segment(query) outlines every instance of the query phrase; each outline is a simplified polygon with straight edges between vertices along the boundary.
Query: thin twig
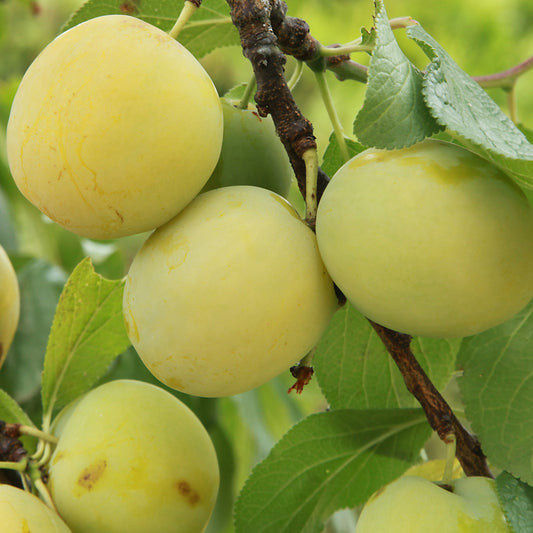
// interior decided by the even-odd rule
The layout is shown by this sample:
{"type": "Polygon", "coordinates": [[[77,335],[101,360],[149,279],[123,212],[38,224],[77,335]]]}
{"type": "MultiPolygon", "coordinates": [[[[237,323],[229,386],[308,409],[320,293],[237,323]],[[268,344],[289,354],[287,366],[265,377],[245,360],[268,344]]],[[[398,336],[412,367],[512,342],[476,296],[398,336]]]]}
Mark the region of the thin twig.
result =
{"type": "Polygon", "coordinates": [[[429,423],[443,441],[447,441],[451,432],[456,436],[457,457],[467,476],[475,475],[480,476],[493,477],[477,439],[465,429],[456,417],[451,408],[433,384],[415,357],[410,347],[411,337],[394,331],[370,321],[370,322],[400,370],[407,388],[416,398],[424,410],[429,423]]]}

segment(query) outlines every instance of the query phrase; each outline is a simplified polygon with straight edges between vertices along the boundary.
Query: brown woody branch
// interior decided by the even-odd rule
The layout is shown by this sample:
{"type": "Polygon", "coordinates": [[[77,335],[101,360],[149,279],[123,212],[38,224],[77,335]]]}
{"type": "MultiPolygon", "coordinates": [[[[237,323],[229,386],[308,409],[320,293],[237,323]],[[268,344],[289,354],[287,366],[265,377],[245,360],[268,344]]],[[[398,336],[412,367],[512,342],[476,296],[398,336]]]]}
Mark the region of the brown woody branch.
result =
{"type": "MultiPolygon", "coordinates": [[[[311,123],[305,118],[297,106],[285,80],[285,68],[286,58],[278,46],[278,40],[271,22],[273,6],[278,8],[282,2],[272,2],[260,0],[228,0],[233,23],[239,31],[243,54],[251,62],[257,84],[257,91],[255,96],[258,112],[261,116],[271,115],[279,137],[288,155],[300,189],[305,198],[306,187],[305,166],[302,156],[308,149],[316,149],[316,141],[311,123]]],[[[318,197],[322,193],[329,180],[326,174],[319,170],[318,197]]],[[[305,32],[299,32],[299,38],[305,38],[305,32]]]]}
{"type": "Polygon", "coordinates": [[[449,435],[454,434],[456,438],[456,455],[467,477],[474,475],[480,476],[493,477],[480,446],[479,441],[465,429],[456,417],[450,407],[433,384],[413,354],[410,347],[411,337],[389,329],[370,321],[370,322],[395,362],[403,376],[406,386],[419,402],[424,410],[430,426],[434,429],[442,440],[446,442],[449,435]]]}
{"type": "MultiPolygon", "coordinates": [[[[313,68],[337,68],[339,73],[351,66],[348,56],[337,56],[326,59],[318,57],[319,43],[310,35],[308,26],[303,20],[286,16],[287,5],[279,0],[227,0],[230,7],[233,22],[239,32],[244,56],[250,60],[257,80],[257,92],[255,96],[259,114],[263,116],[271,115],[280,138],[288,154],[302,192],[305,196],[305,167],[301,156],[305,151],[316,146],[312,125],[300,112],[285,81],[284,70],[286,59],[282,50],[307,63],[313,68]]],[[[456,437],[458,458],[466,474],[492,477],[477,439],[468,433],[455,416],[452,410],[431,382],[415,358],[410,348],[411,337],[393,331],[371,322],[401,372],[408,389],[420,403],[432,428],[445,440],[452,432],[456,437]]],[[[318,199],[330,179],[320,170],[318,199]]]]}

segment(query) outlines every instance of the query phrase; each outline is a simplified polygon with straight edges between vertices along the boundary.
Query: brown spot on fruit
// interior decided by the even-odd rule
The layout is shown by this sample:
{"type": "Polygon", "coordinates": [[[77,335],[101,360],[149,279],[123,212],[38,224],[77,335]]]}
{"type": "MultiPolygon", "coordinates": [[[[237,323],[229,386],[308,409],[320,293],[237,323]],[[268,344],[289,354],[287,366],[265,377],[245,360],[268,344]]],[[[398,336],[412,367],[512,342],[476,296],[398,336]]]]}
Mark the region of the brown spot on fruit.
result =
{"type": "Polygon", "coordinates": [[[176,487],[181,496],[185,498],[188,503],[192,506],[196,505],[200,499],[200,495],[192,488],[188,482],[184,480],[181,480],[176,483],[176,487]]]}
{"type": "Polygon", "coordinates": [[[101,478],[107,466],[107,462],[105,459],[101,459],[94,463],[95,464],[90,465],[83,470],[78,478],[77,483],[80,487],[88,491],[92,490],[97,481],[101,478]]]}

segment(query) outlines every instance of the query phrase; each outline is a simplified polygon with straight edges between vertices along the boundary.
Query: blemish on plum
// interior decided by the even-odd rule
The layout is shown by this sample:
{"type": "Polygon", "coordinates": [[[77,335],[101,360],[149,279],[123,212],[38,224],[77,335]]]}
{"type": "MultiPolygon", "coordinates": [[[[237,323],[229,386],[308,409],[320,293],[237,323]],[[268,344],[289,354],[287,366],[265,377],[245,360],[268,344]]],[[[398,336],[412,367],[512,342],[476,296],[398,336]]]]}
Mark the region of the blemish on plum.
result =
{"type": "Polygon", "coordinates": [[[81,472],[79,478],[78,476],[77,484],[88,491],[92,490],[97,482],[103,474],[107,466],[107,461],[104,459],[100,459],[93,464],[88,466],[81,472]]]}
{"type": "Polygon", "coordinates": [[[175,485],[180,495],[185,498],[186,501],[192,506],[196,505],[200,500],[200,496],[191,486],[188,482],[184,480],[179,480],[175,485]]]}

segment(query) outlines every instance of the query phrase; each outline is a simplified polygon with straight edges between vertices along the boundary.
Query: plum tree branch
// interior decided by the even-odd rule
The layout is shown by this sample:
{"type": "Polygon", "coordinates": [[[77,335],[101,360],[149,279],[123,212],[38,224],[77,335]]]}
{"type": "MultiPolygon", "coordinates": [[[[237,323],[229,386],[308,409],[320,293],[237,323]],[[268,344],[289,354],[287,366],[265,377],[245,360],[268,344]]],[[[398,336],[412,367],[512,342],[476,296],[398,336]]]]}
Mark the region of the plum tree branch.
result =
{"type": "Polygon", "coordinates": [[[431,381],[415,357],[410,347],[411,337],[386,328],[369,320],[370,323],[384,344],[400,371],[408,389],[416,398],[424,410],[429,423],[443,441],[447,442],[449,434],[455,435],[456,441],[456,455],[466,475],[470,476],[475,475],[480,476],[493,477],[480,446],[479,441],[464,428],[455,415],[450,407],[431,381]]]}
{"type": "MultiPolygon", "coordinates": [[[[230,7],[232,20],[239,32],[244,56],[250,60],[257,83],[256,101],[259,114],[263,116],[271,115],[280,138],[288,154],[297,178],[300,189],[305,198],[306,186],[305,182],[306,172],[303,154],[317,147],[311,123],[300,112],[284,77],[285,53],[289,53],[299,60],[304,61],[315,71],[322,71],[328,66],[340,73],[339,65],[347,66],[353,70],[364,74],[364,69],[352,66],[348,56],[334,56],[325,58],[319,54],[320,43],[310,35],[307,23],[300,19],[286,16],[287,6],[280,0],[227,0],[230,7]]],[[[431,426],[444,441],[451,434],[455,435],[457,443],[457,456],[466,474],[492,476],[478,442],[460,423],[449,406],[429,379],[411,351],[410,346],[411,337],[391,330],[372,322],[371,323],[400,370],[408,389],[418,400],[425,412],[431,426]]],[[[317,197],[318,201],[330,179],[319,168],[317,197]]],[[[338,293],[339,301],[345,301],[344,295],[338,293]]]]}
{"type": "MultiPolygon", "coordinates": [[[[257,90],[255,97],[258,113],[262,116],[271,115],[279,137],[286,150],[303,196],[306,196],[306,167],[302,155],[311,149],[316,149],[316,142],[311,123],[304,117],[295,101],[284,77],[286,58],[278,46],[278,39],[273,29],[272,19],[276,19],[276,12],[284,2],[256,0],[227,0],[230,7],[232,20],[240,35],[243,54],[251,63],[257,83],[257,90]]],[[[319,168],[317,193],[319,198],[329,180],[327,175],[319,168]]],[[[294,37],[298,39],[305,38],[304,32],[294,37]]]]}

